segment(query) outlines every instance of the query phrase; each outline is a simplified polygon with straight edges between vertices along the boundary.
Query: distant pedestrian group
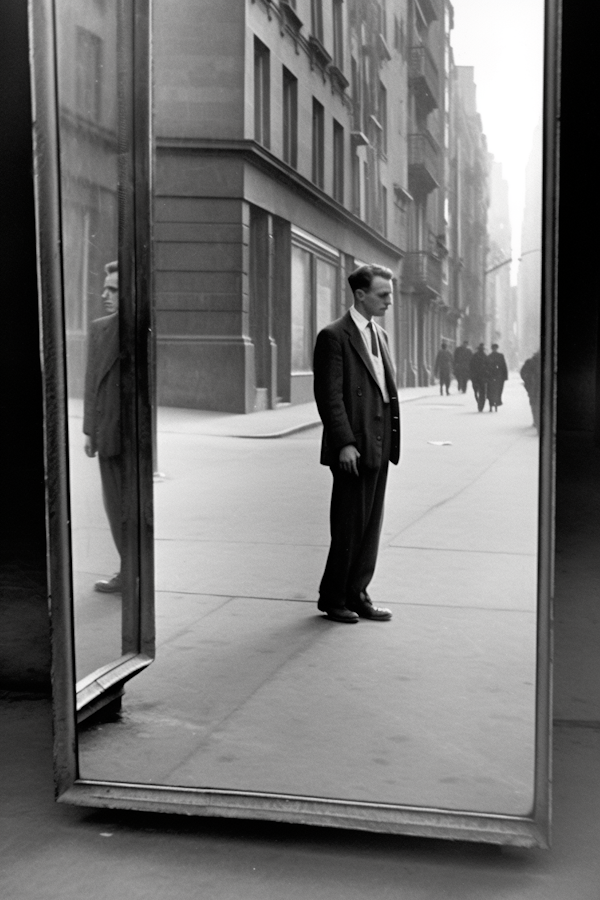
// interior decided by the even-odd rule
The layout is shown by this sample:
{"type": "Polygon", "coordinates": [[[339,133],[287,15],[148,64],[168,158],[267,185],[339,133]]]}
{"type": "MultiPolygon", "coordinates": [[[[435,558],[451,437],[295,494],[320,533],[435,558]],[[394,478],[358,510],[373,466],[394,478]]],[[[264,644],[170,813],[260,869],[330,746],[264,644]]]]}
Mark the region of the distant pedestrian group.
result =
{"type": "Polygon", "coordinates": [[[446,341],[442,341],[434,364],[434,376],[439,379],[440,394],[449,394],[452,375],[456,377],[459,392],[466,393],[469,379],[472,383],[478,411],[483,411],[487,400],[490,412],[497,412],[502,403],[502,395],[505,382],[508,378],[508,369],[504,355],[499,352],[499,345],[494,342],[490,353],[486,355],[484,344],[480,343],[476,351],[472,352],[466,340],[454,350],[454,355],[448,349],[446,341]]]}

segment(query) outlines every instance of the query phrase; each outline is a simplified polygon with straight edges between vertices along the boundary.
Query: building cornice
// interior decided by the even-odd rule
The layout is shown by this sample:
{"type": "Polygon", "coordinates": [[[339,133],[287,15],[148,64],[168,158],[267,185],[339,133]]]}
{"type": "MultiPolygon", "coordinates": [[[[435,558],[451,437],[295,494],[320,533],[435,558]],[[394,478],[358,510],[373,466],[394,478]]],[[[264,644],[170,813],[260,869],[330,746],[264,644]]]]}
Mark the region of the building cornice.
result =
{"type": "Polygon", "coordinates": [[[379,245],[382,250],[401,259],[406,252],[390,241],[291,167],[253,140],[228,140],[173,138],[156,138],[156,152],[189,153],[241,160],[253,166],[284,186],[294,191],[316,208],[339,221],[366,239],[379,245]]]}

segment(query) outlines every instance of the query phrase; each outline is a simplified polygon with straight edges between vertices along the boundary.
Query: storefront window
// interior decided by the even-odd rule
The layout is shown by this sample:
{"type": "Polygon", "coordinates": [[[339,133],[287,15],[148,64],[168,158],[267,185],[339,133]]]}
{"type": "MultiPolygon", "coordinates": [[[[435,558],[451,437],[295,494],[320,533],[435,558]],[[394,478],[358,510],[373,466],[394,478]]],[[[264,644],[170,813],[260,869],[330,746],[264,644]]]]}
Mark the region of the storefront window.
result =
{"type": "Polygon", "coordinates": [[[312,367],[311,357],[312,353],[311,302],[311,254],[306,250],[297,246],[292,246],[292,373],[310,372],[312,367]]]}
{"type": "Polygon", "coordinates": [[[334,265],[316,257],[316,324],[315,339],[317,333],[334,319],[336,315],[337,269],[334,265]]]}

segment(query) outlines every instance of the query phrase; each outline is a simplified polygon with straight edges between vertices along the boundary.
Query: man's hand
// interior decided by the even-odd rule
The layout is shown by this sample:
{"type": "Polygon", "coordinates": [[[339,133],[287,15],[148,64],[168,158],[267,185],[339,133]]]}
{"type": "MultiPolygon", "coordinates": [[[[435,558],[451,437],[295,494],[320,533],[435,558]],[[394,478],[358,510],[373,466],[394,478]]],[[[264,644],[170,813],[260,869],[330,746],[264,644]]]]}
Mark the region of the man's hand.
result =
{"type": "Polygon", "coordinates": [[[360,454],[355,445],[351,444],[345,446],[340,450],[339,457],[339,464],[341,469],[348,474],[353,475],[358,477],[359,473],[358,468],[358,462],[360,458],[360,454]]]}
{"type": "Polygon", "coordinates": [[[84,450],[88,457],[92,458],[96,456],[96,452],[93,448],[91,438],[89,435],[85,435],[84,450]]]}

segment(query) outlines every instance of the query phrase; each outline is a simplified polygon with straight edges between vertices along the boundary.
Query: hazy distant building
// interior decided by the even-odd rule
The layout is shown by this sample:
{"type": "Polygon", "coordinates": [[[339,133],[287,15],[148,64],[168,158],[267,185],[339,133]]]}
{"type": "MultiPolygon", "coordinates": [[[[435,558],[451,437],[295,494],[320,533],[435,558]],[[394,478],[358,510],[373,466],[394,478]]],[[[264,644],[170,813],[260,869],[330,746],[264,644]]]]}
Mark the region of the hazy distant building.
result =
{"type": "Polygon", "coordinates": [[[488,347],[494,342],[498,342],[510,368],[516,368],[518,360],[516,343],[517,337],[517,315],[514,294],[511,288],[511,270],[512,248],[509,203],[509,186],[502,173],[502,165],[490,155],[489,160],[490,177],[489,182],[490,205],[488,212],[488,251],[485,282],[487,326],[485,342],[488,347]]]}
{"type": "Polygon", "coordinates": [[[408,241],[402,281],[402,314],[403,368],[399,371],[401,385],[428,384],[433,380],[433,367],[440,340],[445,339],[451,347],[455,342],[458,317],[449,275],[448,262],[450,215],[448,206],[452,179],[449,163],[451,137],[450,118],[451,88],[453,69],[450,38],[453,21],[452,5],[444,0],[420,2],[409,2],[408,34],[410,61],[408,84],[408,187],[412,200],[408,208],[408,241]]]}
{"type": "Polygon", "coordinates": [[[521,237],[521,248],[517,279],[518,315],[518,352],[521,363],[540,347],[542,220],[542,128],[541,123],[534,131],[531,150],[525,174],[526,184],[521,237]]]}
{"type": "Polygon", "coordinates": [[[487,217],[489,198],[487,145],[476,103],[476,89],[473,67],[457,66],[455,70],[451,106],[452,138],[450,152],[450,164],[452,172],[452,188],[450,210],[452,236],[450,265],[454,299],[454,304],[460,315],[459,331],[461,340],[469,340],[472,346],[486,340],[487,328],[487,316],[485,286],[486,257],[488,248],[487,217]]]}

